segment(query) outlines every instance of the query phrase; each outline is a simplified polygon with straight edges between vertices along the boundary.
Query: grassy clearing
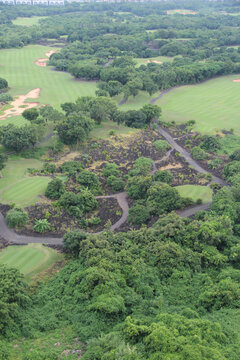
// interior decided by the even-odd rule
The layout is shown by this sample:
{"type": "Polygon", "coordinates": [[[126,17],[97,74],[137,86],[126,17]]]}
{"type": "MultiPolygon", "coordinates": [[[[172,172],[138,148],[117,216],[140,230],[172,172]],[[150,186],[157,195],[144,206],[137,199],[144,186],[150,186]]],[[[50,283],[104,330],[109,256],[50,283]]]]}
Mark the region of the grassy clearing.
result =
{"type": "Polygon", "coordinates": [[[37,201],[40,202],[38,195],[43,195],[50,178],[46,177],[33,177],[29,176],[26,172],[28,168],[41,168],[42,164],[40,161],[33,159],[23,159],[19,157],[15,156],[11,156],[8,161],[6,167],[3,169],[2,174],[3,177],[0,180],[0,202],[4,203],[8,203],[12,202],[22,207],[31,205],[37,201]]]}
{"type": "MultiPolygon", "coordinates": [[[[135,99],[133,96],[130,96],[126,103],[125,103],[119,108],[123,111],[133,110],[137,110],[141,108],[143,105],[148,104],[151,100],[152,99],[158,95],[158,93],[155,94],[151,97],[148,93],[144,91],[140,91],[138,95],[137,95],[135,99]]],[[[121,94],[113,98],[118,104],[123,98],[123,94],[121,94]]]]}
{"type": "Polygon", "coordinates": [[[182,197],[186,197],[190,198],[194,201],[201,199],[203,203],[207,203],[212,201],[212,190],[211,188],[206,186],[192,185],[184,185],[180,186],[177,186],[176,188],[179,192],[182,197]]]}
{"type": "Polygon", "coordinates": [[[172,62],[174,58],[175,57],[159,56],[158,57],[146,58],[137,58],[133,59],[135,60],[137,64],[136,67],[138,67],[143,64],[146,65],[147,65],[147,60],[153,61],[168,62],[172,62]]]}
{"type": "Polygon", "coordinates": [[[186,9],[175,9],[173,10],[167,10],[167,14],[170,15],[178,14],[187,15],[193,15],[197,14],[197,12],[192,10],[186,9]]]}
{"type": "Polygon", "coordinates": [[[39,20],[41,20],[47,18],[47,16],[34,16],[32,17],[19,17],[14,20],[12,20],[12,23],[15,25],[26,26],[30,26],[39,24],[39,20]]]}
{"type": "Polygon", "coordinates": [[[229,155],[233,153],[236,149],[240,149],[240,137],[235,135],[232,135],[228,134],[220,139],[221,146],[221,150],[220,153],[228,154],[229,155]]]}
{"type": "Polygon", "coordinates": [[[205,133],[215,133],[223,129],[229,130],[233,128],[235,131],[236,135],[240,135],[240,127],[239,118],[240,106],[239,99],[240,83],[233,82],[234,79],[238,79],[240,75],[231,75],[210,80],[198,85],[183,86],[172,90],[155,103],[162,107],[163,114],[162,119],[166,121],[176,121],[177,123],[181,123],[191,119],[196,120],[196,124],[195,129],[200,132],[205,133]]]}
{"type": "Polygon", "coordinates": [[[105,139],[110,138],[109,132],[110,130],[114,130],[115,131],[115,135],[122,135],[122,136],[126,135],[130,135],[139,131],[141,131],[139,129],[135,129],[127,127],[123,125],[116,125],[118,124],[111,121],[105,121],[100,125],[96,125],[92,132],[91,133],[91,137],[105,139]]]}
{"type": "Polygon", "coordinates": [[[50,268],[57,262],[63,260],[63,255],[50,248],[44,246],[40,244],[29,244],[26,246],[10,246],[4,249],[0,254],[0,264],[5,264],[11,267],[18,268],[20,272],[24,274],[25,278],[28,282],[32,282],[33,278],[50,268]]]}
{"type": "MultiPolygon", "coordinates": [[[[95,94],[96,84],[95,82],[80,81],[74,80],[70,74],[63,72],[54,71],[51,67],[40,67],[33,63],[39,58],[46,58],[45,53],[53,49],[50,47],[38,45],[32,45],[19,49],[8,49],[0,51],[1,76],[8,80],[11,95],[15,96],[17,95],[26,94],[31,90],[38,88],[42,89],[38,100],[40,104],[50,104],[59,109],[61,103],[69,101],[75,101],[78,96],[91,96],[95,94]]],[[[5,125],[7,123],[12,122],[22,124],[24,120],[21,116],[17,116],[5,120],[1,120],[0,123],[5,125]]]]}

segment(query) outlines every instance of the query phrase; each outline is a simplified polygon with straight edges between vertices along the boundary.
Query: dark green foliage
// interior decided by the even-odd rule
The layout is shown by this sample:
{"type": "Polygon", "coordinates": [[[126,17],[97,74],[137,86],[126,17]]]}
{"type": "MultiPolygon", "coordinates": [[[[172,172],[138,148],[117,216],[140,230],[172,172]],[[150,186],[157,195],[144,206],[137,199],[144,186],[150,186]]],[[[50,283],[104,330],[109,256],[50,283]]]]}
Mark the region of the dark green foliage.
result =
{"type": "Polygon", "coordinates": [[[112,175],[110,175],[107,179],[107,185],[111,187],[114,191],[121,191],[123,190],[125,185],[124,181],[120,178],[116,176],[112,175]]]}
{"type": "Polygon", "coordinates": [[[12,228],[16,227],[20,227],[24,225],[28,222],[28,217],[27,213],[20,209],[10,209],[7,214],[6,219],[8,226],[12,228]]]}
{"type": "Polygon", "coordinates": [[[94,210],[97,206],[97,201],[94,196],[90,191],[86,189],[81,189],[80,193],[76,194],[72,192],[65,192],[61,197],[59,200],[60,205],[64,207],[64,208],[68,210],[68,212],[74,216],[80,217],[82,212],[88,212],[94,210]]]}
{"type": "Polygon", "coordinates": [[[150,208],[151,212],[151,213],[156,214],[160,214],[159,215],[179,208],[182,207],[182,200],[177,190],[174,188],[166,184],[159,183],[155,183],[148,189],[147,194],[147,202],[150,208]]]}
{"type": "Polygon", "coordinates": [[[43,135],[43,130],[40,126],[34,125],[27,125],[20,127],[11,124],[2,127],[1,131],[1,142],[7,149],[12,150],[19,152],[25,148],[28,148],[34,146],[37,142],[41,140],[43,135]]]}
{"type": "Polygon", "coordinates": [[[65,187],[63,181],[60,179],[56,178],[54,179],[48,183],[48,185],[45,194],[48,198],[53,199],[59,199],[62,194],[64,193],[65,189],[65,187]]]}
{"type": "Polygon", "coordinates": [[[32,121],[36,120],[39,115],[38,109],[34,108],[29,108],[31,109],[27,109],[23,111],[22,116],[27,120],[32,121]]]}
{"type": "Polygon", "coordinates": [[[125,113],[125,122],[126,126],[136,128],[144,128],[147,123],[147,118],[144,112],[140,110],[130,110],[125,113]]]}
{"type": "Polygon", "coordinates": [[[191,157],[192,155],[193,159],[198,160],[204,160],[208,158],[208,156],[204,149],[200,148],[202,147],[197,146],[195,147],[191,150],[191,157]]]}
{"type": "Polygon", "coordinates": [[[103,171],[103,175],[106,177],[113,176],[117,176],[115,177],[119,176],[119,174],[118,165],[114,163],[106,163],[103,171]]]}
{"type": "Polygon", "coordinates": [[[51,227],[47,219],[38,219],[40,220],[36,220],[35,223],[34,227],[34,231],[40,233],[44,233],[50,230],[51,228],[51,227]]]}
{"type": "Polygon", "coordinates": [[[147,196],[147,192],[151,185],[151,176],[133,176],[128,179],[127,184],[126,191],[128,196],[136,200],[145,198],[147,196]]]}
{"type": "Polygon", "coordinates": [[[56,165],[54,163],[46,162],[45,162],[43,166],[43,168],[44,172],[52,174],[56,171],[56,165]]]}
{"type": "Polygon", "coordinates": [[[63,238],[63,242],[64,250],[69,253],[76,257],[79,255],[80,244],[82,240],[85,240],[87,236],[86,235],[85,233],[75,230],[77,231],[71,231],[66,233],[63,238]]]}
{"type": "Polygon", "coordinates": [[[150,211],[148,207],[146,205],[140,204],[137,203],[130,208],[129,213],[128,221],[133,224],[140,225],[146,224],[150,218],[150,211]]]}
{"type": "Polygon", "coordinates": [[[63,143],[68,145],[73,144],[75,144],[81,142],[87,138],[90,132],[93,128],[94,124],[93,120],[92,120],[86,116],[80,113],[71,113],[65,120],[61,121],[56,125],[56,129],[60,138],[63,143]]]}
{"type": "Polygon", "coordinates": [[[240,149],[235,150],[230,156],[229,156],[232,161],[234,160],[239,161],[240,161],[240,149]]]}
{"type": "Polygon", "coordinates": [[[13,100],[13,97],[8,93],[4,93],[0,94],[0,102],[2,102],[6,103],[13,100]]]}
{"type": "Polygon", "coordinates": [[[208,151],[214,152],[215,151],[221,147],[220,145],[220,141],[217,137],[206,135],[205,134],[202,138],[202,143],[201,141],[200,147],[205,150],[208,151]]]}
{"type": "Polygon", "coordinates": [[[145,176],[149,174],[152,169],[153,164],[153,160],[149,158],[143,157],[139,157],[135,162],[134,164],[133,171],[130,172],[130,175],[134,175],[134,176],[138,175],[145,176]]]}
{"type": "Polygon", "coordinates": [[[0,171],[5,167],[7,160],[7,156],[2,154],[0,154],[0,171]]]}
{"type": "Polygon", "coordinates": [[[91,190],[96,190],[99,188],[100,184],[99,180],[97,175],[90,171],[84,170],[79,174],[79,175],[77,179],[78,183],[83,186],[88,188],[91,190]]]}
{"type": "Polygon", "coordinates": [[[167,170],[160,170],[155,173],[154,172],[153,179],[154,181],[168,183],[166,184],[171,184],[173,180],[173,176],[171,172],[167,170]]]}
{"type": "Polygon", "coordinates": [[[82,171],[83,167],[83,166],[80,162],[76,161],[65,161],[60,167],[61,171],[64,173],[70,174],[74,174],[78,172],[82,171]]]}
{"type": "Polygon", "coordinates": [[[0,88],[1,90],[4,89],[8,88],[8,84],[7,80],[6,80],[2,78],[0,78],[0,88]]]}
{"type": "MultiPolygon", "coordinates": [[[[20,322],[21,316],[21,311],[29,304],[30,300],[28,296],[25,291],[25,285],[23,281],[23,277],[17,269],[9,268],[4,265],[0,265],[0,329],[2,335],[10,333],[15,330],[16,330],[20,322]]],[[[1,349],[0,352],[1,355],[1,349]]]]}
{"type": "Polygon", "coordinates": [[[161,109],[158,105],[146,104],[141,109],[141,111],[145,114],[146,118],[146,122],[148,125],[152,121],[159,118],[161,114],[161,109]]]}
{"type": "Polygon", "coordinates": [[[231,177],[240,172],[240,161],[237,161],[235,160],[231,162],[226,165],[225,166],[223,172],[223,173],[226,178],[227,179],[231,177]]]}
{"type": "Polygon", "coordinates": [[[158,140],[153,143],[153,144],[156,148],[159,151],[163,152],[169,150],[171,147],[167,141],[165,140],[158,140]]]}

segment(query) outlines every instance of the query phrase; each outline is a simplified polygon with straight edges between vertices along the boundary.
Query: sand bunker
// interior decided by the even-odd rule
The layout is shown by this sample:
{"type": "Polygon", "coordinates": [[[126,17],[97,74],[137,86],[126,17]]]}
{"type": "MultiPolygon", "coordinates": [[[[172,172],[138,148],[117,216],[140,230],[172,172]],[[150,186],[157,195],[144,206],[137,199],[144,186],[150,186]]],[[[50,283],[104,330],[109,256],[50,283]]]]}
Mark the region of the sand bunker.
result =
{"type": "Polygon", "coordinates": [[[162,62],[157,60],[147,60],[146,63],[153,63],[162,64],[162,62]]]}
{"type": "Polygon", "coordinates": [[[237,83],[240,82],[240,79],[236,79],[232,81],[235,82],[237,83]]]}
{"type": "Polygon", "coordinates": [[[13,116],[21,115],[22,114],[24,110],[32,108],[37,106],[39,102],[25,102],[25,100],[30,99],[34,99],[39,98],[40,94],[40,88],[37,88],[30,91],[30,92],[25,95],[21,95],[17,96],[17,98],[11,102],[11,108],[4,111],[4,114],[0,116],[0,120],[6,119],[7,118],[13,116]]]}
{"type": "Polygon", "coordinates": [[[48,60],[51,55],[57,51],[55,50],[50,50],[50,51],[45,53],[45,56],[46,54],[47,58],[40,58],[38,59],[34,62],[37,66],[46,67],[47,63],[48,60]]]}

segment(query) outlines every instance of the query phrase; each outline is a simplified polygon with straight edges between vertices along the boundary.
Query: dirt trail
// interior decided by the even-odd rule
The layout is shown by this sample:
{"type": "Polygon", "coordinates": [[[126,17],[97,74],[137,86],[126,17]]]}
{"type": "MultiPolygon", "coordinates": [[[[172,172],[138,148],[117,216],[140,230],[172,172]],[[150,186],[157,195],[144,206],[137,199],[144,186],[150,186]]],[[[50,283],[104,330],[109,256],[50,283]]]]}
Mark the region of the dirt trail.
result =
{"type": "Polygon", "coordinates": [[[13,116],[21,115],[22,114],[24,110],[32,108],[37,106],[39,102],[24,102],[28,99],[35,99],[39,98],[41,89],[37,88],[30,91],[30,92],[25,95],[17,95],[16,99],[11,102],[11,108],[4,111],[4,114],[0,116],[0,120],[6,119],[7,118],[13,116]]]}
{"type": "Polygon", "coordinates": [[[45,56],[46,54],[47,58],[41,58],[37,59],[34,63],[38,66],[45,67],[47,66],[47,62],[50,57],[53,53],[56,53],[56,50],[50,50],[50,51],[45,53],[45,56]]]}

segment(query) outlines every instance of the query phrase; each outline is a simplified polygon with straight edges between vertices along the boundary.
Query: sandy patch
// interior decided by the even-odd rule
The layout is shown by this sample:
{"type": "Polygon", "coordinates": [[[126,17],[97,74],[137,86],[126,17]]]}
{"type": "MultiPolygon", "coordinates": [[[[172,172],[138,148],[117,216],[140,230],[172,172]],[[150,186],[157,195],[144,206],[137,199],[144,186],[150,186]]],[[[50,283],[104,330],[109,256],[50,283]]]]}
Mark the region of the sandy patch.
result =
{"type": "Polygon", "coordinates": [[[175,10],[167,10],[167,14],[171,15],[172,14],[176,13],[186,15],[190,14],[194,15],[198,13],[195,11],[181,9],[177,9],[175,10]]]}
{"type": "Polygon", "coordinates": [[[157,60],[146,60],[146,63],[153,63],[162,64],[162,62],[157,60]]]}
{"type": "Polygon", "coordinates": [[[0,116],[0,120],[6,119],[8,117],[20,115],[22,114],[24,110],[32,108],[37,106],[38,104],[38,102],[31,102],[33,103],[24,102],[28,99],[35,99],[39,98],[40,94],[40,88],[37,88],[30,91],[30,92],[25,95],[18,95],[15,100],[14,99],[11,103],[12,108],[5,110],[3,115],[0,116]],[[24,104],[24,108],[19,106],[23,106],[24,104]]]}
{"type": "Polygon", "coordinates": [[[157,170],[164,170],[173,169],[177,169],[182,168],[182,166],[179,162],[178,164],[170,164],[166,166],[161,167],[157,170]]]}
{"type": "Polygon", "coordinates": [[[46,67],[47,63],[48,60],[50,56],[54,53],[56,53],[56,50],[50,50],[50,51],[45,53],[45,56],[46,54],[47,58],[40,58],[38,59],[34,62],[37,66],[46,67]]]}
{"type": "Polygon", "coordinates": [[[240,82],[240,79],[236,79],[232,81],[235,82],[237,83],[240,82]]]}
{"type": "Polygon", "coordinates": [[[62,165],[63,163],[67,161],[70,161],[74,160],[78,155],[79,157],[79,152],[72,152],[68,154],[67,154],[64,156],[57,162],[55,164],[58,166],[62,165]]]}

